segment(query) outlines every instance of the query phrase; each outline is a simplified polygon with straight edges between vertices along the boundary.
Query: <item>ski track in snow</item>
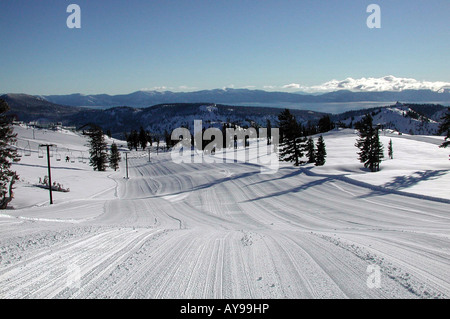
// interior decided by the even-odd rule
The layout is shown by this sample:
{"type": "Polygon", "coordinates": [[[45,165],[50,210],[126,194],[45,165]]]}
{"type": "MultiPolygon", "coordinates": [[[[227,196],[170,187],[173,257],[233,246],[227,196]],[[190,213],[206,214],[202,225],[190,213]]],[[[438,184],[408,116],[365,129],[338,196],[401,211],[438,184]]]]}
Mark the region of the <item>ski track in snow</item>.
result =
{"type": "Polygon", "coordinates": [[[285,165],[274,175],[261,175],[258,166],[243,164],[176,164],[170,161],[170,155],[165,153],[152,157],[152,164],[144,157],[129,158],[130,179],[125,180],[120,173],[109,176],[116,181],[116,187],[98,193],[85,200],[75,200],[48,207],[32,207],[0,215],[0,298],[448,298],[450,294],[450,223],[448,203],[404,196],[387,192],[373,194],[369,188],[331,176],[315,176],[285,165]],[[380,265],[382,276],[380,289],[367,288],[367,265],[380,265]]]}

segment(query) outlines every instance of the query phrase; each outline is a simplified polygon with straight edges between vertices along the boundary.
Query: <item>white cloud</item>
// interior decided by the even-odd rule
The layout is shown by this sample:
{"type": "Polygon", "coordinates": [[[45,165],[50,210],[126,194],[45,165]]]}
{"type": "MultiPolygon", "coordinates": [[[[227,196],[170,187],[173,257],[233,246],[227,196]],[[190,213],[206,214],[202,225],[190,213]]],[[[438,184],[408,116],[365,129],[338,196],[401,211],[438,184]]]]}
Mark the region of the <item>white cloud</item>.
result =
{"type": "Polygon", "coordinates": [[[301,87],[301,85],[300,84],[292,83],[290,84],[288,84],[281,87],[283,89],[300,89],[301,87]]]}
{"type": "Polygon", "coordinates": [[[229,89],[234,89],[235,87],[235,85],[234,84],[230,84],[221,88],[224,90],[229,89]]]}
{"type": "Polygon", "coordinates": [[[165,86],[156,86],[158,87],[154,87],[153,90],[158,91],[165,91],[171,89],[173,89],[165,86]]]}
{"type": "MultiPolygon", "coordinates": [[[[340,90],[361,91],[401,91],[409,89],[417,90],[426,89],[441,92],[445,89],[450,89],[450,82],[436,81],[422,81],[411,78],[406,78],[396,77],[391,74],[386,76],[377,78],[371,77],[364,77],[356,79],[350,77],[343,80],[338,80],[334,79],[330,81],[317,85],[308,86],[297,83],[292,83],[284,85],[265,85],[261,88],[271,91],[275,90],[282,91],[287,91],[294,90],[309,93],[331,92],[340,90]]],[[[186,85],[182,85],[177,87],[163,86],[159,86],[151,88],[143,88],[142,91],[181,91],[183,92],[199,90],[199,88],[186,85]]],[[[246,89],[255,89],[258,87],[251,84],[247,86],[239,86],[239,88],[246,89]]],[[[230,84],[221,88],[224,90],[236,88],[235,84],[230,84]]]]}
{"type": "Polygon", "coordinates": [[[303,87],[304,91],[315,92],[323,92],[340,90],[363,91],[401,91],[411,89],[415,90],[426,89],[435,91],[439,91],[445,88],[450,88],[450,82],[446,82],[438,81],[434,82],[428,81],[421,81],[410,78],[399,78],[391,75],[378,78],[362,78],[358,79],[348,78],[344,80],[332,80],[319,85],[308,87],[303,87]]]}
{"type": "Polygon", "coordinates": [[[178,90],[183,91],[191,91],[199,89],[196,87],[191,87],[186,85],[182,85],[178,87],[178,90]]]}
{"type": "Polygon", "coordinates": [[[154,86],[156,87],[148,88],[141,88],[140,91],[165,91],[174,89],[172,87],[160,86],[154,86]]]}

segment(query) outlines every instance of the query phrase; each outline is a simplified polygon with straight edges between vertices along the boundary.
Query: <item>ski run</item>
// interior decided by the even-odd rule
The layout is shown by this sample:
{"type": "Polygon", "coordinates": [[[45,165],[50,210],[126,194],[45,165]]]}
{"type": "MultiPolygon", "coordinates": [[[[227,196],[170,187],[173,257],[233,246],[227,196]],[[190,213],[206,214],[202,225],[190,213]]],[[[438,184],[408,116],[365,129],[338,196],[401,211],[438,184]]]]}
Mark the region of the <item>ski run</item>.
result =
{"type": "Polygon", "coordinates": [[[387,131],[379,134],[386,153],[380,172],[368,173],[357,160],[354,130],[337,130],[324,134],[328,154],[326,166],[317,167],[310,164],[298,167],[283,162],[275,174],[262,174],[259,165],[248,163],[173,163],[170,153],[152,151],[150,163],[147,152],[128,153],[129,179],[125,179],[125,163],[123,155],[119,171],[94,172],[88,164],[86,138],[68,131],[55,132],[15,126],[22,155],[30,147],[32,153],[13,165],[20,177],[10,209],[0,212],[0,298],[242,298],[450,298],[450,182],[448,150],[437,148],[444,138],[402,135],[387,131]],[[34,186],[47,173],[46,158],[39,158],[37,144],[49,142],[59,145],[51,161],[53,181],[63,184],[70,192],[53,192],[54,205],[49,205],[47,190],[34,186]],[[393,139],[394,159],[387,159],[387,144],[393,139]],[[372,280],[378,269],[379,280],[372,280]],[[66,162],[66,155],[76,160],[66,162]]]}

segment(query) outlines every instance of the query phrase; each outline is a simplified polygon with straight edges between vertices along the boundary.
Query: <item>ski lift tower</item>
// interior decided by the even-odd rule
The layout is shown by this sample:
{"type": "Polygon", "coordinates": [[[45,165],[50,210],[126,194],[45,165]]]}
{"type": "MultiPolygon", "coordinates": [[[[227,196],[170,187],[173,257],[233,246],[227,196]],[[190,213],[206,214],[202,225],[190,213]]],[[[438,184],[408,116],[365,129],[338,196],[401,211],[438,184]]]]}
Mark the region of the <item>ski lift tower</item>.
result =
{"type": "Polygon", "coordinates": [[[50,204],[51,205],[53,204],[52,193],[52,183],[51,176],[50,157],[50,148],[52,147],[56,147],[56,145],[52,144],[40,144],[39,147],[42,147],[47,149],[47,161],[48,167],[49,185],[50,204]]]}

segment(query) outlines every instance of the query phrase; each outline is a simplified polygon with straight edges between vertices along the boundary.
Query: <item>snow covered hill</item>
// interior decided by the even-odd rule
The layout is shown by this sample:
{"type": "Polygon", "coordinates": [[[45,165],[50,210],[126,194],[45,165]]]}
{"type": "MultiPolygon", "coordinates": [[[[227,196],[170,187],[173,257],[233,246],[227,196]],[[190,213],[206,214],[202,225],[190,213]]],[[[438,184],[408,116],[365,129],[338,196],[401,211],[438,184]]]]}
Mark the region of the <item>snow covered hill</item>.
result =
{"type": "MultiPolygon", "coordinates": [[[[437,134],[441,118],[445,114],[446,110],[443,107],[439,108],[428,116],[417,111],[417,109],[424,110],[415,104],[404,104],[397,102],[397,104],[381,108],[377,108],[370,110],[350,112],[351,116],[345,117],[345,113],[335,117],[340,118],[340,122],[349,127],[354,127],[355,123],[360,121],[364,117],[366,113],[371,113],[373,119],[373,123],[384,129],[390,129],[397,132],[415,135],[435,135],[437,134]]],[[[433,109],[431,104],[428,109],[433,109]]]]}
{"type": "Polygon", "coordinates": [[[332,131],[324,135],[328,153],[327,164],[321,168],[308,165],[298,168],[283,162],[275,174],[261,174],[260,167],[253,163],[173,163],[170,153],[151,154],[151,163],[146,152],[131,152],[128,157],[130,179],[125,179],[125,161],[121,162],[119,171],[94,172],[83,160],[86,149],[86,138],[70,131],[56,132],[15,127],[19,135],[18,147],[23,151],[22,161],[13,164],[21,178],[16,188],[13,209],[0,212],[0,298],[397,298],[450,298],[450,220],[449,171],[448,150],[437,148],[444,138],[392,134],[380,135],[385,146],[391,138],[394,146],[394,159],[382,161],[380,173],[368,173],[357,160],[354,129],[332,131]],[[71,189],[69,193],[55,193],[55,205],[48,205],[48,191],[32,186],[46,171],[46,160],[40,157],[37,145],[42,142],[56,143],[58,148],[51,159],[53,178],[71,189]],[[76,159],[74,163],[57,160],[57,155],[67,154],[76,159]],[[371,280],[374,269],[379,271],[379,285],[374,287],[371,280]]]}
{"type": "MultiPolygon", "coordinates": [[[[58,105],[50,103],[38,97],[20,94],[10,94],[3,96],[11,106],[10,115],[15,115],[17,119],[21,121],[60,122],[67,126],[74,126],[81,127],[87,124],[97,124],[105,131],[110,130],[115,138],[123,138],[124,133],[142,127],[152,133],[161,135],[166,131],[170,132],[179,127],[192,127],[194,120],[202,120],[205,128],[212,126],[221,127],[222,123],[234,123],[240,126],[249,126],[254,123],[265,128],[268,119],[273,127],[276,125],[281,108],[235,106],[210,103],[174,103],[155,105],[147,108],[117,107],[106,109],[91,109],[58,105]]],[[[399,132],[418,135],[432,135],[436,134],[439,123],[447,108],[437,104],[406,104],[399,103],[389,106],[358,110],[332,115],[333,121],[340,122],[348,127],[353,125],[369,112],[373,114],[374,122],[399,132]]],[[[291,113],[295,115],[297,120],[305,126],[315,125],[326,113],[305,110],[291,109],[291,113]]]]}
{"type": "Polygon", "coordinates": [[[305,169],[313,173],[337,176],[359,182],[366,183],[365,187],[373,187],[374,192],[393,191],[405,192],[419,196],[427,196],[445,199],[450,201],[450,193],[447,189],[450,185],[450,173],[449,150],[437,147],[444,141],[444,137],[432,136],[420,136],[404,134],[399,134],[388,129],[380,132],[380,139],[384,147],[384,158],[379,172],[369,173],[358,160],[357,149],[354,145],[357,138],[357,132],[352,129],[339,129],[324,134],[328,154],[326,166],[320,167],[311,166],[305,169]],[[392,139],[394,159],[389,159],[387,148],[390,140],[392,139]]]}
{"type": "MultiPolygon", "coordinates": [[[[46,149],[39,148],[39,144],[56,144],[51,153],[52,181],[62,184],[66,188],[70,189],[69,193],[52,192],[55,202],[62,200],[83,200],[109,189],[114,189],[115,183],[110,179],[106,178],[110,173],[98,172],[92,175],[92,169],[89,165],[88,141],[86,137],[68,130],[55,131],[43,129],[35,129],[22,125],[14,128],[18,134],[17,147],[21,156],[20,162],[12,164],[19,174],[20,180],[16,185],[13,207],[18,208],[33,206],[46,206],[49,201],[48,190],[33,186],[39,183],[39,178],[43,179],[48,174],[46,149]],[[66,157],[71,158],[66,163],[66,157]]],[[[108,144],[112,143],[113,139],[107,139],[108,144]]]]}
{"type": "MultiPolygon", "coordinates": [[[[105,131],[109,129],[115,137],[122,138],[124,132],[129,132],[134,129],[138,130],[141,126],[152,133],[161,135],[166,131],[170,132],[176,128],[183,127],[188,127],[192,128],[194,120],[202,120],[204,127],[214,126],[221,127],[222,123],[235,123],[240,126],[250,126],[253,121],[265,127],[267,120],[276,123],[280,109],[272,108],[232,106],[216,104],[194,103],[185,103],[175,104],[162,104],[143,109],[137,108],[123,107],[113,108],[105,110],[84,110],[66,119],[65,122],[78,127],[87,123],[94,123],[101,126],[105,131]]],[[[301,123],[305,124],[309,121],[318,121],[325,113],[301,110],[292,110],[292,112],[301,123]]]]}

